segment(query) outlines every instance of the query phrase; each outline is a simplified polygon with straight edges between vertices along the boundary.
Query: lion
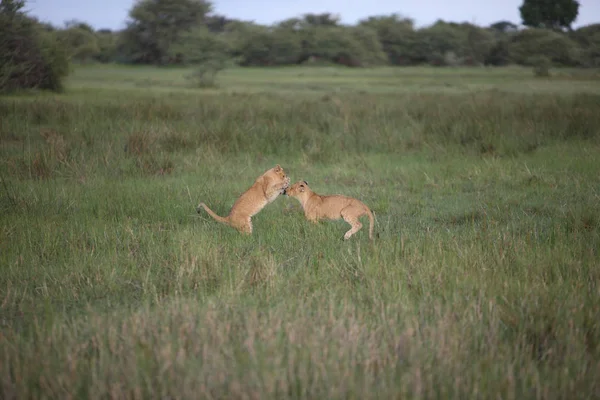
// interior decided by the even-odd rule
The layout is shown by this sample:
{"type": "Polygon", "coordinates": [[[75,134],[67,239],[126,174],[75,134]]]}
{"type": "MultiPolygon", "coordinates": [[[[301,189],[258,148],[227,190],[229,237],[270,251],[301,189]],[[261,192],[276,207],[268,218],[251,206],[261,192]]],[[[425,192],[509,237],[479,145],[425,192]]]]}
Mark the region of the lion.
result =
{"type": "Polygon", "coordinates": [[[335,220],[342,219],[352,226],[345,234],[343,239],[347,240],[362,228],[362,223],[358,220],[362,215],[367,215],[370,221],[369,234],[369,239],[373,240],[373,233],[374,219],[372,211],[362,202],[354,198],[341,195],[320,195],[311,190],[306,181],[300,181],[295,183],[284,191],[284,194],[290,197],[295,198],[299,201],[303,208],[306,219],[317,224],[319,220],[324,219],[335,220]]]}
{"type": "Polygon", "coordinates": [[[263,209],[267,205],[275,200],[279,195],[284,193],[285,189],[289,186],[290,180],[281,166],[279,164],[268,170],[257,178],[252,186],[239,197],[233,205],[228,216],[222,217],[213,212],[207,205],[202,202],[196,207],[199,214],[202,207],[212,217],[219,222],[223,223],[232,227],[245,234],[252,234],[253,230],[251,218],[263,209]]]}

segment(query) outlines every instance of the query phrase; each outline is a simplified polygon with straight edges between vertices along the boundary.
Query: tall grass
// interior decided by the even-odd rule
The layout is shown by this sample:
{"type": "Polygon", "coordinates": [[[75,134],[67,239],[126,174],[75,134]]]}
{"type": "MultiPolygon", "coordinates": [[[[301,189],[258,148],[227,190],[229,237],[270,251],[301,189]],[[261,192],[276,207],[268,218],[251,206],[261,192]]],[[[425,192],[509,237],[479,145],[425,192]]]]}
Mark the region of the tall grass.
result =
{"type": "Polygon", "coordinates": [[[492,89],[457,93],[295,92],[267,91],[263,93],[80,89],[61,96],[19,96],[0,99],[0,397],[5,398],[450,398],[592,398],[600,396],[600,222],[599,179],[600,95],[578,93],[510,93],[492,89]],[[258,175],[279,162],[294,180],[305,179],[320,193],[343,193],[363,199],[376,213],[376,241],[369,243],[365,228],[349,241],[343,241],[344,222],[306,223],[297,202],[282,196],[254,217],[254,234],[248,238],[194,210],[200,200],[222,215],[258,175]]]}

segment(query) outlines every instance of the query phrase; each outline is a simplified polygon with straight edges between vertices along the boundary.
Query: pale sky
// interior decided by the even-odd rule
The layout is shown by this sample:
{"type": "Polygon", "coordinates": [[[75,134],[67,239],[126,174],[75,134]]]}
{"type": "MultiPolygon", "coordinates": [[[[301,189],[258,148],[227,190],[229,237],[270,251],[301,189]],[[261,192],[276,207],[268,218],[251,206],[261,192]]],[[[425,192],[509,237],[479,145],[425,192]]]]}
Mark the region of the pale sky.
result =
{"type": "MultiPolygon", "coordinates": [[[[484,26],[504,19],[517,24],[521,22],[518,9],[523,0],[454,0],[450,1],[440,0],[304,0],[213,0],[213,12],[229,17],[264,24],[269,24],[307,13],[319,13],[328,12],[339,15],[343,23],[354,23],[363,18],[375,15],[388,15],[394,13],[414,19],[418,27],[428,25],[439,19],[454,22],[469,22],[484,26]]],[[[42,20],[61,27],[66,20],[76,19],[86,22],[97,29],[106,28],[116,30],[124,27],[128,12],[135,0],[27,0],[26,7],[30,14],[42,20]]],[[[579,14],[574,27],[600,22],[600,0],[580,0],[579,14]]]]}

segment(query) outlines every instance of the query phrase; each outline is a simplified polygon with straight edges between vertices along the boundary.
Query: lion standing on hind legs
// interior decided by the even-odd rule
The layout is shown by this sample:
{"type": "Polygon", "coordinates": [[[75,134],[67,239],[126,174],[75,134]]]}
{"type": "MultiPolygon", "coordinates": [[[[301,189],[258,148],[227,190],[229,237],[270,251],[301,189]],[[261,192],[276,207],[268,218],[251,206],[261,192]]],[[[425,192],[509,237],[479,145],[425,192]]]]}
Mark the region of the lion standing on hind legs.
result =
{"type": "Polygon", "coordinates": [[[279,195],[284,193],[285,189],[289,186],[290,180],[281,166],[279,164],[268,170],[256,179],[253,185],[239,197],[233,205],[228,216],[222,217],[214,213],[207,205],[202,202],[196,207],[199,214],[202,207],[212,217],[219,222],[223,223],[232,227],[245,234],[252,234],[253,231],[251,218],[263,209],[267,205],[275,200],[279,195]]]}
{"type": "Polygon", "coordinates": [[[297,199],[303,207],[305,216],[311,222],[316,223],[321,219],[328,219],[333,220],[342,219],[352,226],[345,234],[343,239],[347,240],[362,228],[362,223],[358,220],[362,215],[367,215],[370,223],[369,230],[369,240],[373,239],[374,216],[371,210],[362,202],[354,198],[341,195],[320,195],[311,190],[306,181],[299,181],[294,184],[285,190],[284,194],[297,199]]]}

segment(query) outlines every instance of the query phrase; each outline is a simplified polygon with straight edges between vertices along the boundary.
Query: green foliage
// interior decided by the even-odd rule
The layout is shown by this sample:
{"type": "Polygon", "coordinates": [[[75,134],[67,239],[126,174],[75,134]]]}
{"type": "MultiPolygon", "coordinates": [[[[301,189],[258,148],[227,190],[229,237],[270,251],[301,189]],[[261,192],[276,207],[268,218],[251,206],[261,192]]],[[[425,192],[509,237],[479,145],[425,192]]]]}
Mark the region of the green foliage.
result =
{"type": "Polygon", "coordinates": [[[581,50],[576,42],[570,39],[566,35],[544,29],[525,29],[516,34],[511,37],[510,46],[511,59],[516,63],[524,65],[531,65],[527,62],[531,57],[538,56],[543,56],[547,58],[554,64],[565,66],[573,66],[578,64],[581,59],[581,50]]]}
{"type": "Polygon", "coordinates": [[[467,23],[456,23],[439,20],[431,26],[416,29],[413,20],[394,14],[368,17],[353,26],[341,24],[338,16],[329,13],[307,14],[268,26],[228,18],[222,15],[210,14],[212,4],[206,0],[138,0],[131,9],[126,29],[119,32],[101,31],[95,32],[91,26],[78,20],[67,21],[63,30],[44,25],[43,30],[56,32],[71,60],[79,62],[90,61],[167,65],[184,65],[202,48],[190,43],[189,36],[199,31],[207,32],[205,40],[219,42],[223,50],[210,52],[217,58],[210,62],[202,61],[209,71],[219,70],[225,59],[240,66],[274,66],[299,64],[322,65],[370,66],[386,64],[401,66],[429,64],[436,66],[507,65],[512,63],[528,66],[528,59],[540,55],[547,57],[554,65],[594,67],[600,63],[594,25],[563,35],[554,32],[567,23],[566,14],[571,0],[527,0],[522,8],[524,12],[559,22],[538,24],[552,29],[538,28],[519,31],[517,26],[509,21],[499,21],[486,28],[467,23]],[[552,13],[545,13],[548,7],[553,9],[552,13]]]}
{"type": "Polygon", "coordinates": [[[584,50],[582,56],[585,61],[585,65],[591,67],[596,67],[596,68],[600,67],[600,32],[595,34],[589,38],[589,44],[584,50]]]}
{"type": "Polygon", "coordinates": [[[76,20],[78,19],[74,19],[72,20],[66,21],[64,25],[67,30],[70,29],[80,29],[92,34],[95,32],[93,28],[88,24],[82,21],[76,20]]]}
{"type": "Polygon", "coordinates": [[[465,60],[464,64],[471,65],[479,65],[484,64],[496,43],[493,33],[487,30],[471,24],[467,24],[462,28],[466,30],[466,37],[465,60]]]}
{"type": "Polygon", "coordinates": [[[117,49],[119,36],[118,33],[107,30],[99,30],[96,34],[97,43],[98,47],[98,51],[94,57],[98,62],[107,63],[116,61],[118,54],[117,49]]]}
{"type": "Polygon", "coordinates": [[[273,29],[261,28],[255,28],[248,31],[244,40],[240,41],[237,52],[240,57],[240,64],[245,66],[290,65],[308,61],[312,63],[317,62],[335,63],[350,66],[375,65],[385,63],[385,55],[375,32],[370,29],[362,27],[348,27],[335,25],[326,17],[317,18],[313,16],[308,18],[312,22],[308,23],[297,20],[289,20],[281,23],[273,29]]]}
{"type": "MultiPolygon", "coordinates": [[[[267,29],[264,26],[256,24],[252,22],[232,21],[227,24],[222,35],[228,43],[228,47],[230,48],[231,55],[240,63],[244,62],[245,58],[242,53],[248,48],[255,44],[248,39],[262,33],[267,29]]],[[[261,46],[261,42],[256,42],[257,46],[261,46]]],[[[262,39],[266,41],[266,37],[262,39]]]]}
{"type": "Polygon", "coordinates": [[[588,67],[600,67],[600,24],[590,24],[592,25],[583,26],[571,33],[571,38],[577,42],[582,48],[582,54],[583,64],[588,67]]]}
{"type": "Polygon", "coordinates": [[[544,28],[554,30],[571,29],[572,23],[576,20],[579,10],[579,1],[575,0],[523,0],[522,4],[519,8],[523,25],[534,28],[544,28]]]}
{"type": "Polygon", "coordinates": [[[389,62],[393,65],[408,65],[413,63],[416,43],[416,34],[414,30],[414,22],[409,19],[402,18],[395,14],[388,16],[384,16],[370,17],[359,22],[359,26],[365,27],[371,29],[376,33],[382,49],[385,53],[389,62]]]}
{"type": "Polygon", "coordinates": [[[550,69],[552,62],[546,57],[542,55],[531,56],[527,61],[527,64],[533,66],[533,72],[536,77],[550,77],[550,69]]]}
{"type": "Polygon", "coordinates": [[[368,66],[387,64],[388,62],[387,56],[383,49],[382,45],[378,38],[377,32],[366,27],[357,26],[359,27],[351,27],[349,34],[357,44],[357,54],[356,58],[360,60],[361,65],[368,66]]]}
{"type": "Polygon", "coordinates": [[[69,72],[67,55],[57,41],[54,32],[49,32],[22,12],[25,2],[13,0],[3,0],[0,4],[0,92],[14,91],[20,89],[45,89],[55,91],[63,90],[62,80],[69,72]]]}
{"type": "Polygon", "coordinates": [[[361,27],[350,27],[340,26],[320,25],[313,28],[302,31],[302,60],[317,60],[337,63],[348,66],[361,66],[370,63],[378,64],[385,60],[385,55],[374,31],[361,27]]]}
{"type": "Polygon", "coordinates": [[[517,25],[509,21],[497,21],[499,22],[492,23],[489,27],[490,30],[498,35],[505,35],[507,34],[516,32],[518,29],[517,25]]]}
{"type": "Polygon", "coordinates": [[[488,65],[499,66],[504,66],[508,65],[511,61],[510,52],[510,45],[508,39],[502,39],[497,41],[490,49],[484,60],[484,64],[488,65]]]}
{"type": "Polygon", "coordinates": [[[309,13],[303,15],[302,25],[306,27],[332,27],[339,26],[340,19],[338,15],[332,15],[331,13],[327,13],[317,14],[309,13]]]}
{"type": "Polygon", "coordinates": [[[417,31],[417,60],[439,66],[448,65],[448,60],[452,58],[456,60],[457,63],[461,63],[467,53],[466,46],[466,36],[464,30],[460,29],[458,25],[441,21],[439,21],[431,26],[417,31]]]}
{"type": "Polygon", "coordinates": [[[228,18],[224,16],[214,14],[216,15],[206,15],[203,21],[203,23],[210,32],[215,33],[224,33],[226,30],[228,25],[236,21],[228,18]]]}
{"type": "Polygon", "coordinates": [[[133,63],[167,64],[174,61],[169,56],[172,52],[170,48],[177,43],[184,32],[197,27],[211,9],[211,4],[203,0],[138,0],[129,13],[129,20],[121,38],[121,51],[129,55],[133,63]]]}
{"type": "Polygon", "coordinates": [[[570,33],[570,37],[574,40],[578,42],[582,47],[587,47],[592,46],[596,44],[596,38],[599,33],[600,35],[600,23],[583,26],[570,33]]]}
{"type": "MultiPolygon", "coordinates": [[[[117,33],[95,32],[83,22],[72,21],[67,24],[67,31],[75,31],[79,36],[64,32],[64,36],[73,38],[68,40],[71,53],[75,53],[74,60],[91,58],[104,62],[115,61],[131,63],[169,65],[186,63],[186,53],[190,48],[183,37],[193,30],[207,30],[209,34],[216,35],[231,59],[240,66],[275,66],[292,64],[366,66],[386,64],[402,66],[427,64],[439,66],[452,65],[507,65],[511,63],[526,65],[527,59],[543,52],[553,63],[568,66],[584,65],[593,66],[597,64],[596,46],[591,44],[594,29],[583,30],[570,36],[582,47],[573,46],[568,37],[553,36],[550,29],[540,29],[534,34],[520,32],[515,24],[509,21],[499,21],[484,28],[472,24],[447,22],[440,20],[431,26],[416,29],[412,20],[395,14],[369,17],[352,26],[341,24],[338,16],[327,13],[307,14],[268,26],[232,19],[216,14],[210,14],[211,5],[205,0],[139,0],[131,10],[127,28],[117,33]]],[[[533,9],[529,2],[524,9],[533,9]]]]}
{"type": "Polygon", "coordinates": [[[188,77],[194,87],[215,87],[218,73],[227,67],[231,60],[228,48],[228,44],[224,39],[222,35],[216,35],[211,33],[205,28],[197,28],[182,34],[179,41],[170,48],[170,58],[174,58],[186,65],[193,65],[195,69],[188,77]]]}
{"type": "Polygon", "coordinates": [[[245,66],[289,65],[298,63],[301,56],[302,47],[301,44],[301,34],[294,30],[281,27],[270,30],[261,27],[248,30],[250,31],[239,41],[237,52],[239,59],[240,65],[245,66]]]}
{"type": "Polygon", "coordinates": [[[98,43],[98,38],[94,32],[79,26],[73,26],[66,29],[58,31],[57,33],[59,40],[68,53],[71,60],[79,62],[85,62],[89,61],[100,53],[100,49],[98,43]]]}

